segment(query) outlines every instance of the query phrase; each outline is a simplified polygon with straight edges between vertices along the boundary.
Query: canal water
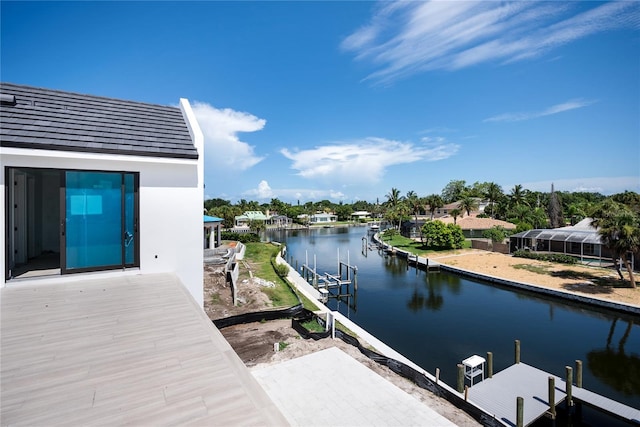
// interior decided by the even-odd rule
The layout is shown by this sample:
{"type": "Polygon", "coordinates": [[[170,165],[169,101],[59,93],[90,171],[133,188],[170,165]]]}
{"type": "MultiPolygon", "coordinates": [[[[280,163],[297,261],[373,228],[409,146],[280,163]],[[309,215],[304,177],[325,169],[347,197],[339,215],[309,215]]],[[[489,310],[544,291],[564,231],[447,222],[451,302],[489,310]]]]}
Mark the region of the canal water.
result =
{"type": "MultiPolygon", "coordinates": [[[[514,340],[521,340],[521,361],[561,377],[565,377],[565,365],[575,367],[575,360],[583,360],[583,384],[585,388],[636,408],[640,408],[640,317],[602,310],[501,287],[446,272],[425,272],[408,266],[404,259],[382,254],[375,250],[362,251],[364,237],[368,237],[368,227],[336,227],[293,231],[270,231],[267,238],[287,245],[287,262],[299,269],[306,261],[320,273],[337,274],[339,260],[357,266],[358,291],[354,297],[338,300],[332,297],[326,305],[339,311],[433,375],[439,367],[441,380],[454,387],[456,383],[456,364],[475,353],[484,357],[489,350],[494,353],[494,374],[511,365],[514,359],[514,340]]],[[[610,425],[610,421],[596,416],[590,425],[610,425]]]]}

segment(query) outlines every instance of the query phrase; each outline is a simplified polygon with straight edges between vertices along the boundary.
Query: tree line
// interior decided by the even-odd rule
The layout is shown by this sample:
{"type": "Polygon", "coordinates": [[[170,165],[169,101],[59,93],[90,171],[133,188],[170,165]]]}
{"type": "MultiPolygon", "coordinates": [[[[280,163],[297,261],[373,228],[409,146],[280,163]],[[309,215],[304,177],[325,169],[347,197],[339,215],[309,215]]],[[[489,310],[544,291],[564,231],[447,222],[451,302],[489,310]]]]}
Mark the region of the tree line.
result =
{"type": "Polygon", "coordinates": [[[403,193],[395,186],[385,195],[382,203],[378,198],[375,203],[364,201],[357,201],[353,203],[335,202],[328,200],[292,204],[273,198],[269,203],[241,200],[235,204],[220,198],[209,199],[204,202],[205,212],[223,219],[225,227],[233,227],[235,217],[247,211],[259,211],[288,216],[295,222],[305,222],[304,218],[316,213],[324,212],[336,214],[339,221],[349,221],[355,211],[368,211],[375,218],[384,219],[399,228],[402,222],[414,219],[417,224],[419,215],[433,218],[438,209],[449,206],[448,214],[456,220],[477,210],[481,200],[486,204],[481,216],[507,221],[516,225],[516,232],[539,228],[555,228],[567,225],[573,225],[586,218],[592,218],[592,225],[598,227],[603,244],[611,250],[614,260],[622,259],[629,274],[631,285],[636,287],[631,266],[626,255],[630,253],[638,254],[640,250],[640,194],[629,191],[608,196],[592,192],[557,192],[551,187],[550,192],[531,191],[518,184],[507,191],[494,182],[476,182],[469,185],[463,180],[451,180],[440,193],[421,196],[412,190],[403,193]]]}
{"type": "Polygon", "coordinates": [[[481,200],[487,203],[483,216],[510,222],[516,225],[518,231],[536,228],[555,228],[569,224],[573,225],[585,218],[594,216],[603,201],[611,200],[627,207],[633,212],[640,215],[640,194],[628,191],[610,196],[589,192],[555,192],[552,187],[550,192],[531,191],[518,184],[506,192],[498,184],[491,182],[476,182],[470,185],[463,180],[451,180],[440,193],[421,196],[411,189],[404,194],[397,188],[393,188],[385,195],[383,200],[377,199],[375,203],[360,200],[353,203],[335,202],[324,200],[292,204],[273,198],[268,204],[243,199],[235,204],[220,198],[209,199],[204,202],[205,211],[209,214],[223,219],[226,227],[232,227],[236,216],[240,216],[247,211],[258,211],[287,216],[297,222],[300,215],[310,215],[322,212],[336,214],[339,221],[349,221],[353,213],[359,211],[368,211],[376,218],[383,218],[395,224],[412,219],[417,219],[417,215],[429,215],[432,219],[438,210],[446,205],[455,204],[447,213],[455,219],[464,217],[477,210],[481,200]]]}

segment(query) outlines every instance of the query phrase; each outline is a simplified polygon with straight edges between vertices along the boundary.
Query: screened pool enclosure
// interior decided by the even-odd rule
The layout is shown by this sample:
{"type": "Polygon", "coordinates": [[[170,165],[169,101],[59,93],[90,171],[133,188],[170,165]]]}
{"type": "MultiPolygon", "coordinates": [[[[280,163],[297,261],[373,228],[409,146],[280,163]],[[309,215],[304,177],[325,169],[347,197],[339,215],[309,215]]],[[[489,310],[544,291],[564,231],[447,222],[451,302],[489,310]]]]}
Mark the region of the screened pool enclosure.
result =
{"type": "MultiPolygon", "coordinates": [[[[577,257],[583,263],[604,266],[611,265],[613,261],[611,251],[603,245],[596,229],[592,227],[582,226],[566,227],[555,229],[536,229],[524,231],[510,236],[510,252],[512,253],[518,250],[527,250],[541,252],[559,253],[577,257]]],[[[629,254],[629,259],[632,264],[632,268],[635,269],[634,254],[629,254]]]]}

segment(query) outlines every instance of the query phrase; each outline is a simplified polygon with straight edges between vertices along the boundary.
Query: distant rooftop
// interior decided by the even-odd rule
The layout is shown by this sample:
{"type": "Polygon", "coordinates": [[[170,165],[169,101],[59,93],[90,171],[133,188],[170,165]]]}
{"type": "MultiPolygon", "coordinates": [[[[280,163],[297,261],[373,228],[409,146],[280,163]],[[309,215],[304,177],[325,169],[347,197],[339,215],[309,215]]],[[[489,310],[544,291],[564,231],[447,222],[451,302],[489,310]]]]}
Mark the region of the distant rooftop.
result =
{"type": "Polygon", "coordinates": [[[114,154],[194,159],[199,157],[180,109],[175,107],[149,104],[6,83],[0,83],[0,146],[6,147],[114,154]]]}

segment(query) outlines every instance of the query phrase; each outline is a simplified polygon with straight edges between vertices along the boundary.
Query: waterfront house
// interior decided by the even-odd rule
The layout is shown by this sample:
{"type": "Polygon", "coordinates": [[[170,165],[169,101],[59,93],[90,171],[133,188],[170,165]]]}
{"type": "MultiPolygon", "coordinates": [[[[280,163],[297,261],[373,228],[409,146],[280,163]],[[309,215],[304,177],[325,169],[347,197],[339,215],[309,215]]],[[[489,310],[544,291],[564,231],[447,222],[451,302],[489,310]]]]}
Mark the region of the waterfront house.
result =
{"type": "Polygon", "coordinates": [[[127,425],[193,424],[198,425],[285,425],[287,421],[203,311],[202,205],[203,201],[203,137],[188,101],[182,98],[178,107],[149,104],[5,83],[0,83],[0,156],[2,199],[1,216],[4,228],[1,258],[5,275],[0,301],[0,416],[3,425],[127,425]]]}
{"type": "Polygon", "coordinates": [[[286,228],[291,226],[293,222],[293,220],[285,215],[274,214],[276,215],[270,215],[267,221],[267,225],[277,228],[286,228]]]}
{"type": "MultiPolygon", "coordinates": [[[[479,218],[477,212],[467,216],[455,218],[449,215],[434,217],[434,221],[440,221],[446,224],[455,224],[461,227],[466,239],[478,238],[482,238],[484,231],[499,226],[510,232],[515,231],[516,225],[512,223],[505,221],[489,218],[479,218]]],[[[418,216],[417,228],[414,219],[404,222],[401,227],[401,234],[407,237],[414,238],[420,237],[420,230],[423,224],[431,218],[428,216],[418,216]]]]}
{"type": "Polygon", "coordinates": [[[371,213],[367,211],[356,211],[351,214],[351,218],[353,221],[360,222],[365,222],[372,217],[371,213]]]}
{"type": "MultiPolygon", "coordinates": [[[[533,229],[514,234],[509,237],[510,244],[509,248],[510,252],[522,250],[564,254],[574,256],[584,263],[603,265],[610,265],[612,255],[610,250],[603,244],[597,229],[591,225],[592,218],[586,218],[572,226],[568,226],[552,229],[533,229]]],[[[634,271],[637,266],[636,260],[640,254],[628,253],[628,257],[634,271]]]]}
{"type": "Polygon", "coordinates": [[[262,221],[266,222],[268,218],[263,212],[259,211],[246,211],[241,215],[234,217],[234,228],[248,228],[251,221],[262,221]]]}
{"type": "Polygon", "coordinates": [[[437,219],[447,224],[454,223],[460,226],[466,238],[482,238],[485,231],[495,227],[501,227],[508,232],[512,232],[516,230],[516,225],[507,221],[490,218],[486,218],[478,217],[478,213],[473,213],[469,216],[459,217],[455,219],[451,216],[442,217],[437,219]]]}
{"type": "Polygon", "coordinates": [[[330,213],[318,213],[311,215],[309,218],[309,222],[312,224],[324,224],[333,223],[337,221],[337,215],[330,213]]]}
{"type": "Polygon", "coordinates": [[[188,100],[181,98],[179,107],[157,105],[2,83],[0,112],[2,157],[3,220],[6,233],[1,257],[7,282],[42,272],[61,276],[94,271],[117,270],[135,270],[142,274],[168,272],[176,274],[198,303],[202,306],[202,230],[200,225],[203,195],[203,138],[188,100]]]}

